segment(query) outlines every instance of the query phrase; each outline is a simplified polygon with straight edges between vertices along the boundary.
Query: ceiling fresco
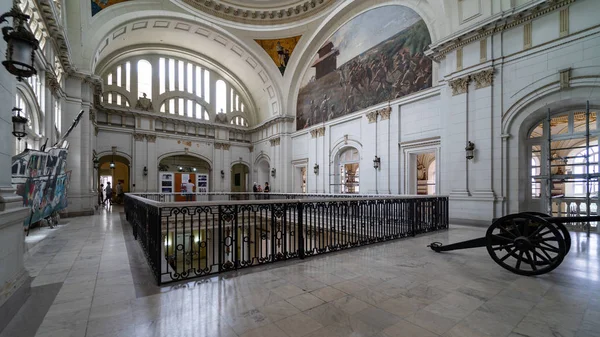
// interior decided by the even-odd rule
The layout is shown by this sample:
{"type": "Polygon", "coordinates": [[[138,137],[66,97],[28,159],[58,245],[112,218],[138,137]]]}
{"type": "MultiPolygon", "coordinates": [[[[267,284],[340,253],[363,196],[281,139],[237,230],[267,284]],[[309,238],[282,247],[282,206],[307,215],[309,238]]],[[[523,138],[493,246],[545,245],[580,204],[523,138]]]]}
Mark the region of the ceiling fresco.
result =
{"type": "Polygon", "coordinates": [[[128,1],[130,0],[91,0],[91,11],[92,16],[96,15],[97,14],[102,10],[108,7],[122,2],[128,1]]]}
{"type": "Polygon", "coordinates": [[[261,40],[255,40],[269,55],[279,69],[282,75],[284,74],[288,63],[292,53],[297,44],[301,37],[302,36],[294,36],[296,37],[283,38],[279,39],[261,40]]]}

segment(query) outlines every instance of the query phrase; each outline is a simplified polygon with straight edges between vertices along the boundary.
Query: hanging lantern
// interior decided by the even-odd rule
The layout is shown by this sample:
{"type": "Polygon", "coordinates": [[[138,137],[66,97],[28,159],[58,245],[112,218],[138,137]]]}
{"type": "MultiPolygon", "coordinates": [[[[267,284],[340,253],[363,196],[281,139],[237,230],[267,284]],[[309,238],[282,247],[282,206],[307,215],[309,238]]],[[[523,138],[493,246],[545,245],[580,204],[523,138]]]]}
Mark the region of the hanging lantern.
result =
{"type": "Polygon", "coordinates": [[[10,17],[13,18],[13,27],[3,27],[2,32],[7,45],[6,60],[2,62],[8,72],[16,76],[20,82],[25,78],[29,78],[37,73],[34,66],[35,52],[38,48],[39,44],[33,33],[26,28],[25,23],[31,18],[26,15],[15,5],[9,12],[5,13],[0,16],[0,23],[8,22],[6,19],[10,17]]]}
{"type": "Polygon", "coordinates": [[[27,118],[20,115],[21,109],[15,107],[15,108],[12,109],[13,113],[12,119],[13,125],[13,130],[12,134],[20,140],[27,135],[26,129],[27,127],[28,120],[27,118]]]}

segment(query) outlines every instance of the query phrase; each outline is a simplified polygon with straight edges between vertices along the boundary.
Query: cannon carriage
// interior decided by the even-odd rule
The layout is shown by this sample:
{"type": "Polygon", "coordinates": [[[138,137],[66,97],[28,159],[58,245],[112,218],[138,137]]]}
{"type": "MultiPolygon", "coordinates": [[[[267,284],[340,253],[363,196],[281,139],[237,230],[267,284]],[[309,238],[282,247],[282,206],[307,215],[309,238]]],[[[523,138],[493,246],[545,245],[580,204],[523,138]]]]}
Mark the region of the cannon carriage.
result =
{"type": "Polygon", "coordinates": [[[516,274],[528,276],[542,275],[555,269],[561,264],[571,247],[571,239],[568,229],[562,224],[567,223],[586,221],[600,221],[600,216],[564,217],[552,217],[544,213],[532,212],[512,214],[494,220],[492,224],[488,229],[484,237],[446,245],[439,242],[434,242],[427,246],[436,252],[441,252],[482,247],[486,247],[491,258],[500,266],[516,274]]]}

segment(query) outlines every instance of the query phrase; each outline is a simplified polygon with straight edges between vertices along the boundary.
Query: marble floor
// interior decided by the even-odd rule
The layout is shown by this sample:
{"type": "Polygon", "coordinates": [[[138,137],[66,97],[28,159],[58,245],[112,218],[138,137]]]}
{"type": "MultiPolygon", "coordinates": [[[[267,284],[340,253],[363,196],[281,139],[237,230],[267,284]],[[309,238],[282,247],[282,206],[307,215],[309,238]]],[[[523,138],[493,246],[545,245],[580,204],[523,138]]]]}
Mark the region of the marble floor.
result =
{"type": "Polygon", "coordinates": [[[122,209],[116,208],[110,210],[102,209],[98,215],[63,220],[64,224],[54,229],[34,229],[27,240],[26,266],[32,277],[32,295],[2,333],[2,337],[135,336],[286,337],[373,336],[386,337],[439,336],[467,337],[476,336],[577,336],[600,336],[600,247],[597,233],[590,238],[574,232],[571,252],[561,266],[552,273],[539,277],[517,276],[497,266],[483,248],[437,254],[425,247],[431,241],[454,242],[484,235],[485,228],[453,226],[447,231],[297,261],[213,277],[160,288],[154,285],[140,248],[132,237],[129,225],[123,220],[122,209]]]}

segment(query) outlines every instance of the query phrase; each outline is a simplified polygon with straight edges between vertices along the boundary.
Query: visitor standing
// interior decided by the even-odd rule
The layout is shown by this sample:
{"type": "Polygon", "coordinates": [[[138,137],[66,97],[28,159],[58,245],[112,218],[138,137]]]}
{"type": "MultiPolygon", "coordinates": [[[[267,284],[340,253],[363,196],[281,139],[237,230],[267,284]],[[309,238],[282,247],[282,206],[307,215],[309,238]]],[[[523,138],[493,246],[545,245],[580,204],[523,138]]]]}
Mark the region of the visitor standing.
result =
{"type": "Polygon", "coordinates": [[[270,192],[270,187],[268,182],[265,182],[264,192],[266,193],[270,192]]]}
{"type": "Polygon", "coordinates": [[[195,187],[190,178],[186,184],[185,183],[187,192],[186,197],[186,201],[193,201],[194,191],[194,187],[195,187]]]}
{"type": "Polygon", "coordinates": [[[116,191],[117,195],[116,196],[117,203],[120,204],[122,202],[123,198],[123,187],[120,182],[117,184],[116,191]]]}

